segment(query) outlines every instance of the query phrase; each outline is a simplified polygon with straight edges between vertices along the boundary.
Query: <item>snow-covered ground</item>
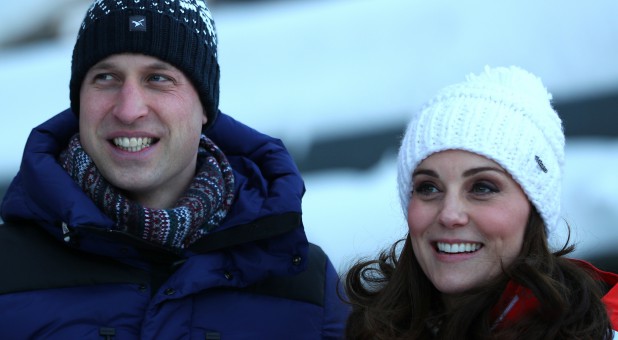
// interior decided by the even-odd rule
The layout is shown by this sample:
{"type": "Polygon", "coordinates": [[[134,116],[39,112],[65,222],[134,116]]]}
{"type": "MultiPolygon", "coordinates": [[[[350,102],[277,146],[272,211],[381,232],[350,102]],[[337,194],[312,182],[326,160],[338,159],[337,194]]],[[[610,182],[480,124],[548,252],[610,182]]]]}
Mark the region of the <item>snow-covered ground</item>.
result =
{"type": "MultiPolygon", "coordinates": [[[[219,54],[222,71],[221,86],[221,108],[245,123],[281,138],[300,156],[312,140],[378,129],[405,121],[416,108],[443,86],[463,79],[467,73],[480,71],[484,65],[519,65],[541,76],[556,99],[581,96],[618,89],[617,41],[618,37],[618,1],[596,0],[594,5],[561,0],[504,2],[473,0],[469,1],[371,0],[316,0],[312,1],[272,1],[215,6],[213,10],[219,34],[219,54]]],[[[0,51],[0,181],[8,181],[18,168],[23,146],[31,128],[67,107],[71,49],[83,11],[83,1],[59,0],[49,7],[46,0],[26,0],[0,3],[0,38],[28,28],[28,23],[6,14],[37,10],[32,22],[54,17],[62,33],[58,39],[34,45],[0,51]]],[[[304,219],[308,234],[330,254],[339,269],[360,256],[373,254],[405,234],[405,226],[396,196],[394,155],[385,155],[382,161],[369,171],[361,172],[335,170],[307,174],[304,219]]],[[[617,139],[579,139],[567,141],[567,165],[565,171],[564,210],[582,255],[613,249],[618,240],[618,145],[617,139]]],[[[558,231],[554,237],[561,240],[565,233],[558,231]]]]}

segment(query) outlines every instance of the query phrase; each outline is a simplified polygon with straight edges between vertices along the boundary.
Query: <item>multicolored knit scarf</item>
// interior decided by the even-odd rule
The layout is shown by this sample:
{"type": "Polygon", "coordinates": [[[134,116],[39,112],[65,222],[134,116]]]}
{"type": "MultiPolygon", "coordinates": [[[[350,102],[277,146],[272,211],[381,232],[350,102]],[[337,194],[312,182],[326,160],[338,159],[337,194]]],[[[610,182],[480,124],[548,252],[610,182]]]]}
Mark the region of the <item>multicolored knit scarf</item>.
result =
{"type": "Polygon", "coordinates": [[[89,196],[99,208],[115,222],[115,229],[126,232],[153,243],[177,250],[185,249],[191,244],[214,229],[226,215],[234,198],[234,179],[231,166],[222,151],[206,136],[201,136],[198,154],[198,171],[188,189],[178,200],[175,207],[170,209],[151,209],[129,199],[103,177],[88,154],[83,150],[78,133],[70,141],[69,146],[60,154],[59,161],[62,166],[89,196]]]}

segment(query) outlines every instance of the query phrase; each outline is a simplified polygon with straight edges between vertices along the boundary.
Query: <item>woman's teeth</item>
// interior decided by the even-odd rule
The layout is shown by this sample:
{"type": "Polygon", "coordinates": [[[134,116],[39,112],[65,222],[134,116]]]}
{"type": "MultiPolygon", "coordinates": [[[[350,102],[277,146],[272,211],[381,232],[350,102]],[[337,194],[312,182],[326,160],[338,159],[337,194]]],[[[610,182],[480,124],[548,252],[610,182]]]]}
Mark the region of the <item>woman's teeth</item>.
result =
{"type": "Polygon", "coordinates": [[[137,137],[139,138],[131,137],[132,138],[126,137],[118,137],[113,139],[113,143],[118,147],[126,151],[133,152],[137,152],[151,146],[152,142],[153,142],[153,138],[147,137],[137,137]]]}
{"type": "Polygon", "coordinates": [[[482,247],[482,244],[478,243],[458,243],[452,244],[448,243],[438,242],[437,247],[440,252],[452,254],[461,253],[467,253],[476,251],[482,247]]]}

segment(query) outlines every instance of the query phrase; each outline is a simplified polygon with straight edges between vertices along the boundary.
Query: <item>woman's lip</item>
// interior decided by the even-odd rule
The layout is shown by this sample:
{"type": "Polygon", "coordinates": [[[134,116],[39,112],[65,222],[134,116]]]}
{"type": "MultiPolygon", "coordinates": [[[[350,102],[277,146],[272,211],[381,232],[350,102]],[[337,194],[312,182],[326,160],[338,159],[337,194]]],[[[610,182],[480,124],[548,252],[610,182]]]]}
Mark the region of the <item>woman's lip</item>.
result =
{"type": "Polygon", "coordinates": [[[483,247],[483,243],[479,242],[467,241],[437,241],[433,242],[434,248],[438,253],[443,254],[453,255],[460,254],[468,254],[475,253],[483,247]]]}

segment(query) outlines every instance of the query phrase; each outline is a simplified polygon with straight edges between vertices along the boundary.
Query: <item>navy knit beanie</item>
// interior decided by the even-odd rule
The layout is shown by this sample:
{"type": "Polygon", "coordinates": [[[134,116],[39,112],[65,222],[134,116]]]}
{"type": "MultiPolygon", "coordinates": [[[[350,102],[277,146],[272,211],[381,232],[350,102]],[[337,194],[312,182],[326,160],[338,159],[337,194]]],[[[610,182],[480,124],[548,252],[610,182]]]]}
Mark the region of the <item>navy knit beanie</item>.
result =
{"type": "Polygon", "coordinates": [[[92,66],[111,55],[123,53],[137,53],[155,57],[172,65],[179,69],[191,80],[199,95],[208,120],[204,130],[214,122],[218,112],[220,68],[217,61],[217,37],[213,18],[204,1],[200,0],[95,0],[89,9],[81,26],[73,52],[70,86],[71,109],[79,115],[80,97],[80,88],[85,75],[92,66]]]}

